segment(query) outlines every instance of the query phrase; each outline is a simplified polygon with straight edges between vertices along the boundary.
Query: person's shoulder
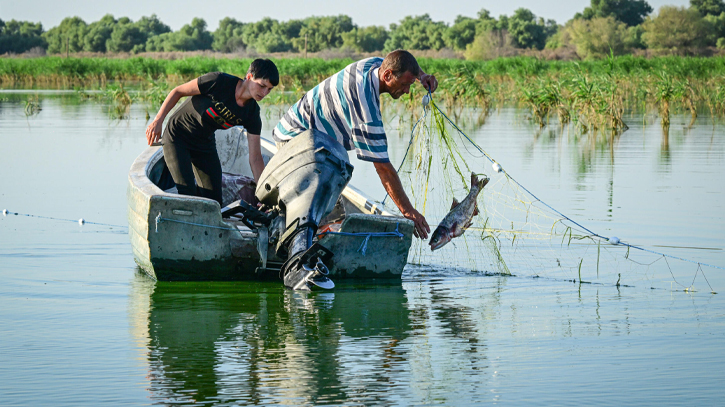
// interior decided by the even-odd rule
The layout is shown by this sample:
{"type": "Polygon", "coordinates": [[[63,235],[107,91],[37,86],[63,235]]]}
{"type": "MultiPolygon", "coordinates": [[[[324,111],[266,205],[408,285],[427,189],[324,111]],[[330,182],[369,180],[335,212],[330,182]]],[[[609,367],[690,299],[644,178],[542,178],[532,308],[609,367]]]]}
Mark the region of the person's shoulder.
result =
{"type": "Polygon", "coordinates": [[[201,76],[207,81],[214,81],[235,82],[242,79],[234,75],[223,72],[218,71],[216,72],[210,72],[201,76]]]}
{"type": "Polygon", "coordinates": [[[380,67],[383,62],[383,58],[377,57],[371,57],[360,61],[361,65],[360,64],[363,73],[368,74],[375,69],[380,67]]]}
{"type": "Polygon", "coordinates": [[[377,56],[375,57],[371,57],[363,59],[357,62],[368,63],[376,63],[381,64],[384,59],[384,58],[377,56]]]}
{"type": "Polygon", "coordinates": [[[379,57],[372,57],[356,61],[348,65],[345,69],[347,71],[353,71],[351,70],[360,71],[367,71],[373,69],[382,65],[383,58],[379,57]]]}

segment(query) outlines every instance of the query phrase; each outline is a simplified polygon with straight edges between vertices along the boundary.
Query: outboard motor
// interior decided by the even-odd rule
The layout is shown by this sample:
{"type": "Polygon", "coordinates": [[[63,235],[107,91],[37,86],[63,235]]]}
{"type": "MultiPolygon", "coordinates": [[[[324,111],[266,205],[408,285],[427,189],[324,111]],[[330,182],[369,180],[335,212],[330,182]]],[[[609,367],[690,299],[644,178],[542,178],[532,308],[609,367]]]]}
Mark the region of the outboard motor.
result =
{"type": "Polygon", "coordinates": [[[321,245],[312,243],[320,221],[332,211],[340,195],[351,178],[354,167],[350,164],[346,150],[334,138],[315,130],[308,130],[295,137],[284,145],[272,158],[266,166],[257,184],[256,195],[260,202],[269,207],[277,208],[285,218],[284,231],[280,231],[280,237],[276,248],[278,256],[288,258],[282,268],[284,283],[288,288],[309,290],[313,284],[325,289],[333,288],[334,284],[328,277],[328,270],[324,262],[332,257],[332,253],[321,245]]]}

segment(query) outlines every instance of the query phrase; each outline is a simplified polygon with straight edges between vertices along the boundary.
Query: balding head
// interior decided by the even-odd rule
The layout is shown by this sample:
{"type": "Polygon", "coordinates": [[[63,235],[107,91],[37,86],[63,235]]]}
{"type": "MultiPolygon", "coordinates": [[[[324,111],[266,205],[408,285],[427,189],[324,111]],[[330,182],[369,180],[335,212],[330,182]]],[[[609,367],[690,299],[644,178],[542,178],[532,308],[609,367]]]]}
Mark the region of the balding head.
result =
{"type": "Polygon", "coordinates": [[[410,72],[416,79],[420,74],[420,68],[416,59],[411,53],[405,50],[399,49],[388,53],[379,69],[383,72],[389,69],[396,78],[398,78],[406,72],[410,72]]]}

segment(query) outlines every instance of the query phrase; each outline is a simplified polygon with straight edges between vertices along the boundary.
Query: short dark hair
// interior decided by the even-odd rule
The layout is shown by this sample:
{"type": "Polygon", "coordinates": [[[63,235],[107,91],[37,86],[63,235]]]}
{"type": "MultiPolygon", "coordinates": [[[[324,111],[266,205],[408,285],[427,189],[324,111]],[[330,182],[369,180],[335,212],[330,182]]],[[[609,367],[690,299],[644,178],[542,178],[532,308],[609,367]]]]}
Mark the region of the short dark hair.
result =
{"type": "Polygon", "coordinates": [[[279,83],[279,74],[278,70],[276,66],[271,60],[258,58],[251,63],[247,73],[251,73],[254,79],[267,79],[273,86],[277,86],[279,83]]]}
{"type": "Polygon", "coordinates": [[[383,73],[386,69],[391,69],[392,73],[395,77],[401,77],[405,72],[409,72],[418,77],[420,74],[420,68],[416,59],[411,53],[405,50],[399,49],[393,51],[386,55],[380,68],[383,73]]]}

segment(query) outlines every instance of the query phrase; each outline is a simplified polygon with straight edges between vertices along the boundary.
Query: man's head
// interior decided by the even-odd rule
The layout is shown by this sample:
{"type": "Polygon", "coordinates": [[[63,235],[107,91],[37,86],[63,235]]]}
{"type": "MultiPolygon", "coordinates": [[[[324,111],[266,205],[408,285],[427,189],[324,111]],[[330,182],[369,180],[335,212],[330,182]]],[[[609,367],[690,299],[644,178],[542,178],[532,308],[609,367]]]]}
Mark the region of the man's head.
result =
{"type": "Polygon", "coordinates": [[[404,94],[408,94],[411,86],[420,75],[420,68],[415,58],[410,52],[403,50],[396,50],[389,53],[385,58],[379,70],[379,76],[381,83],[381,93],[388,92],[395,100],[404,94]]]}
{"type": "Polygon", "coordinates": [[[278,85],[279,81],[279,74],[276,66],[270,59],[255,59],[250,66],[246,75],[246,79],[248,80],[250,85],[249,88],[251,95],[256,101],[260,101],[271,91],[274,86],[278,85]]]}
{"type": "Polygon", "coordinates": [[[251,74],[253,79],[268,79],[272,86],[277,86],[279,83],[279,74],[278,70],[276,66],[271,60],[267,59],[255,59],[250,65],[247,74],[251,74]]]}

